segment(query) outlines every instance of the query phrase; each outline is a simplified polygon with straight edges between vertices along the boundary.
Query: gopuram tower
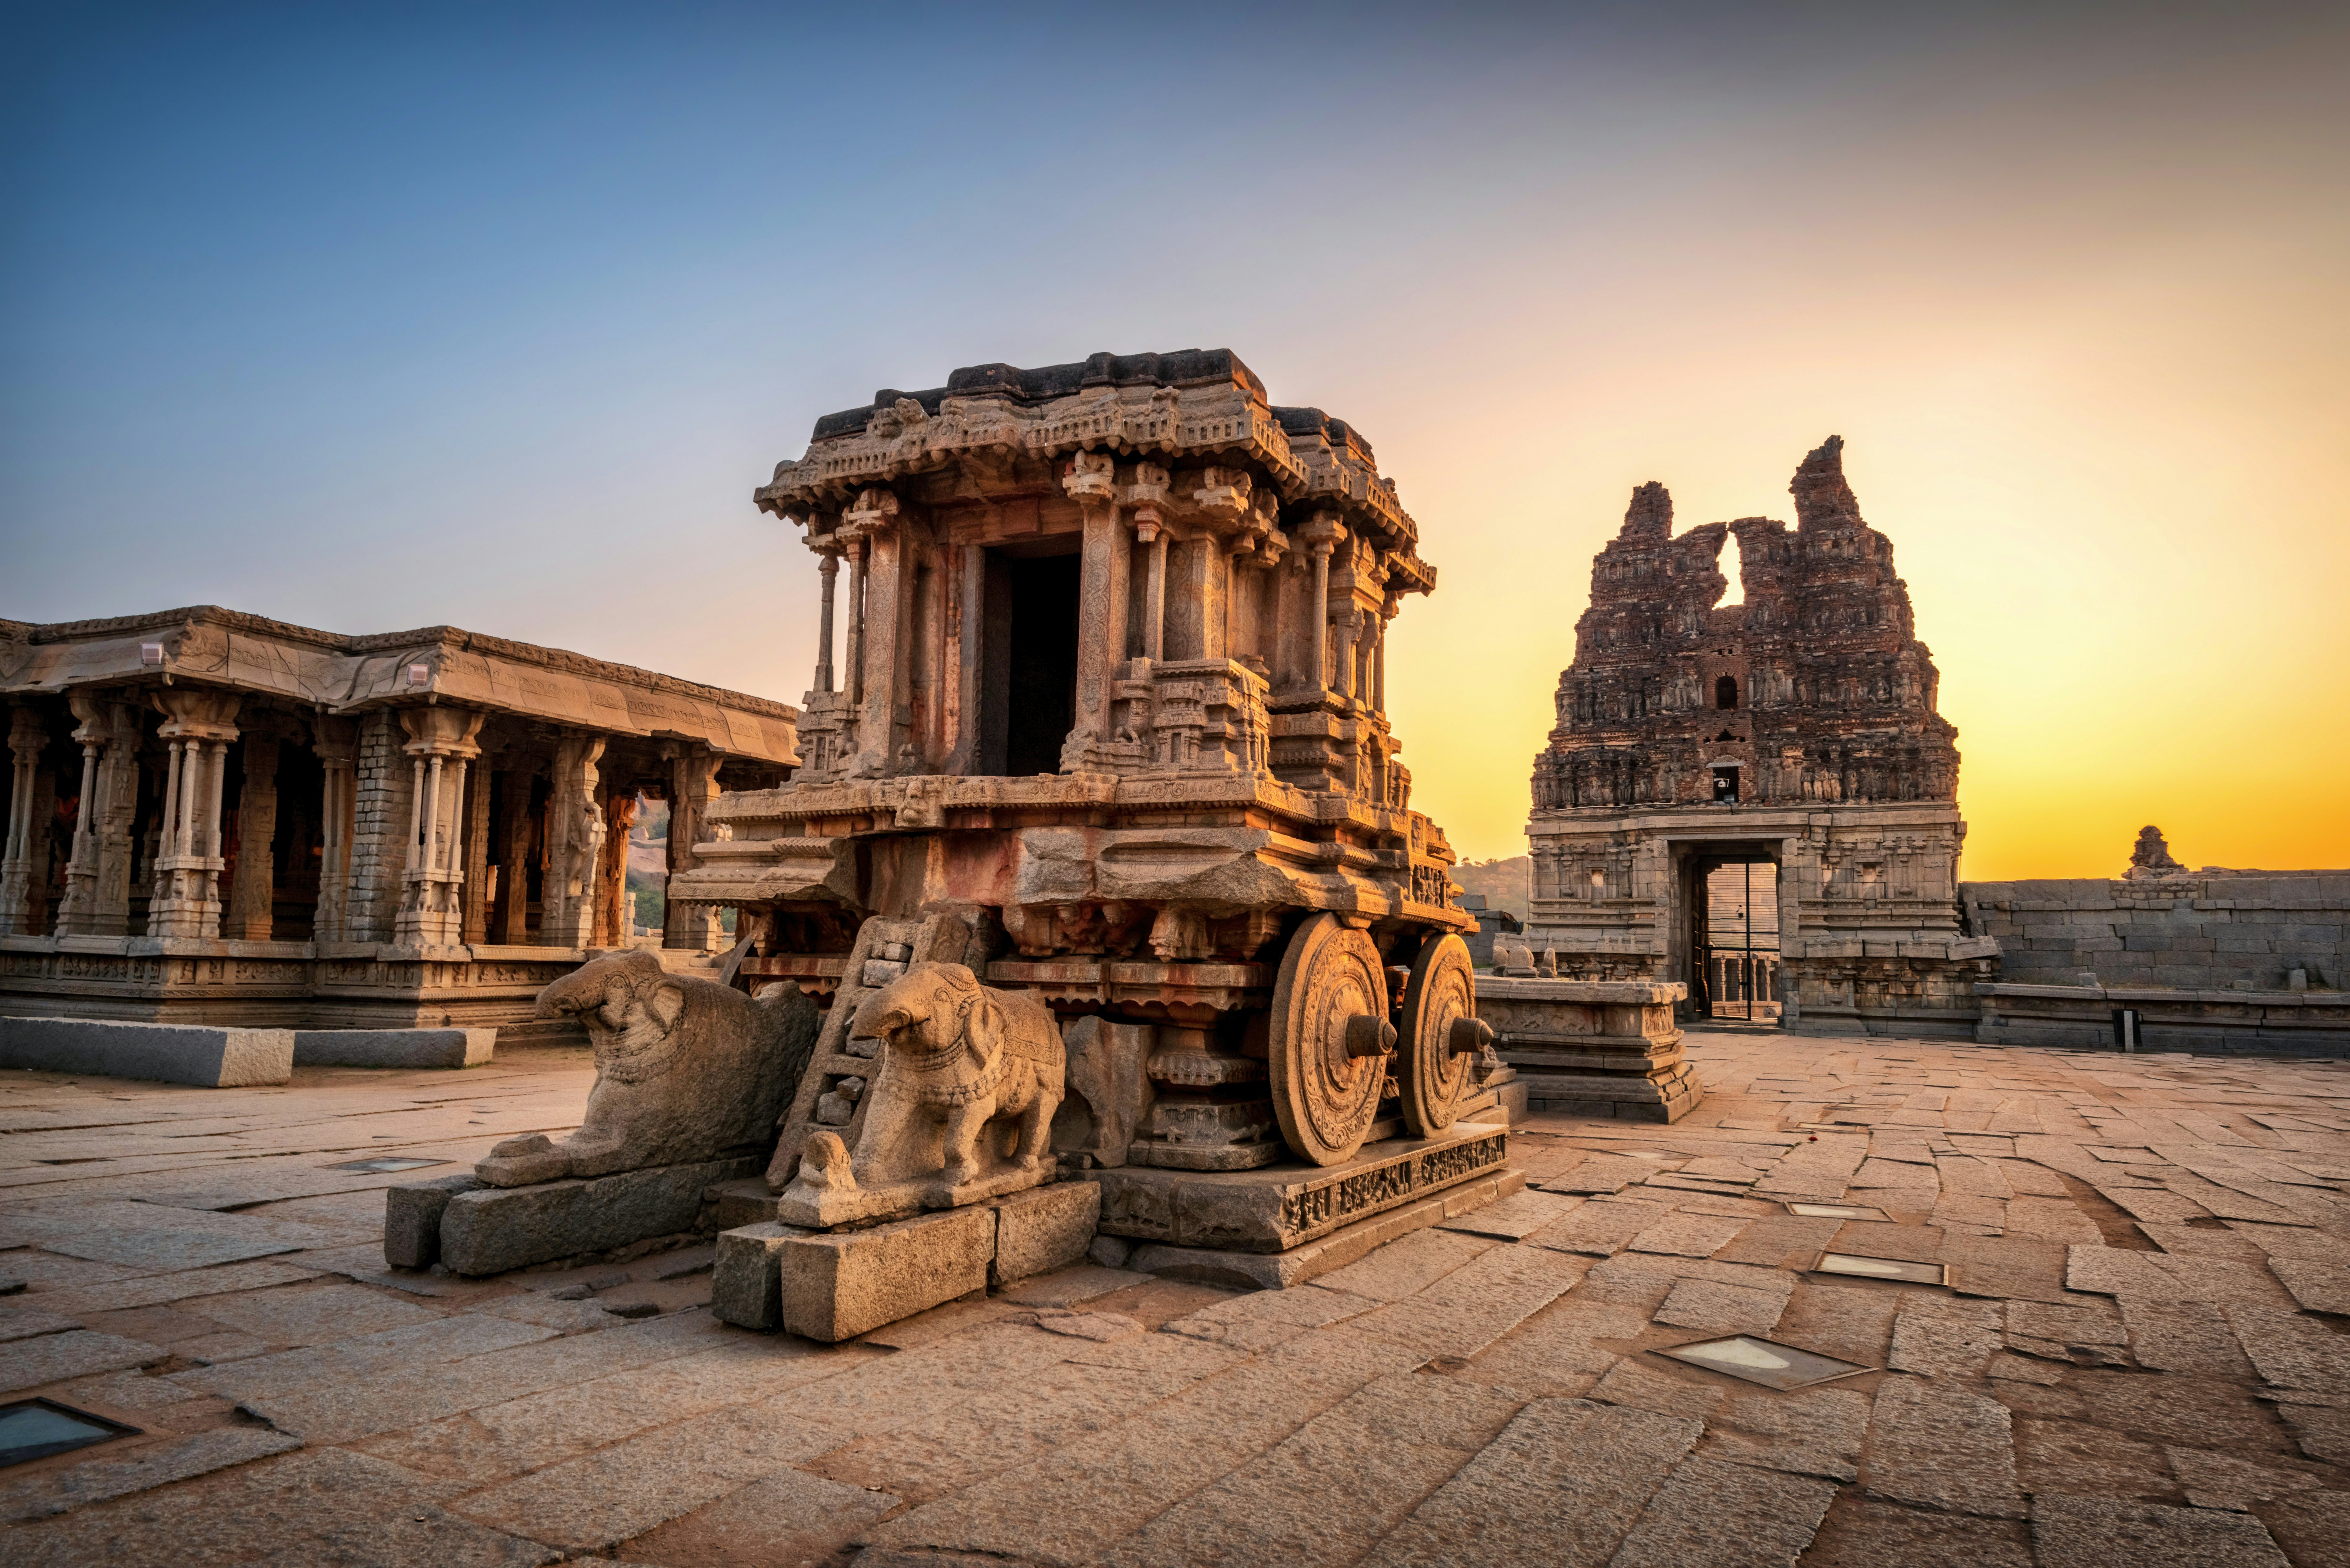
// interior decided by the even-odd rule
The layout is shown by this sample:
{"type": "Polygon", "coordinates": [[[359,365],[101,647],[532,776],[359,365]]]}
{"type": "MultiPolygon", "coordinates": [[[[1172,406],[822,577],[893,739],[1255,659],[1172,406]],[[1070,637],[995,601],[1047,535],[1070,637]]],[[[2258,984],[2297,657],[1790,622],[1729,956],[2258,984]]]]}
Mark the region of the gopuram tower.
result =
{"type": "Polygon", "coordinates": [[[1803,461],[1792,483],[1797,524],[1753,516],[1672,534],[1670,496],[1655,482],[1636,488],[1621,532],[1596,557],[1574,661],[1558,681],[1555,726],[1534,769],[1532,947],[1555,950],[1562,976],[1688,981],[1690,1017],[1776,1023],[1809,1032],[1971,1033],[1973,980],[1989,970],[1997,944],[1962,932],[1956,879],[1965,826],[1958,812],[1956,729],[1936,712],[1938,675],[1893,563],[1892,541],[1865,522],[1841,469],[1842,439],[1832,437],[1803,461]],[[1717,561],[1729,536],[1738,539],[1743,604],[1720,606],[1729,584],[1717,561]]]}

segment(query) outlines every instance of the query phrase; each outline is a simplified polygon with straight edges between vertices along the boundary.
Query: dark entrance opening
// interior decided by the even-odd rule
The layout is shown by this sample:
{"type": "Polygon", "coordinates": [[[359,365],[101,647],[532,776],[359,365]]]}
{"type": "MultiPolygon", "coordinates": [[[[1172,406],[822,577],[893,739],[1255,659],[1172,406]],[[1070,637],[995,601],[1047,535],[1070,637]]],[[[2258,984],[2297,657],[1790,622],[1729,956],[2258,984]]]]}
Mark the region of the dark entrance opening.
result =
{"type": "Polygon", "coordinates": [[[1718,857],[1700,861],[1695,867],[1696,898],[1692,901],[1690,999],[1695,1017],[1778,1023],[1782,1011],[1779,1000],[1780,935],[1777,905],[1777,865],[1767,858],[1718,857]]]}
{"type": "Polygon", "coordinates": [[[1079,556],[1072,551],[1042,556],[987,552],[981,649],[981,707],[976,766],[979,774],[1014,776],[1059,772],[1062,747],[1074,724],[1078,634],[1079,556]]]}

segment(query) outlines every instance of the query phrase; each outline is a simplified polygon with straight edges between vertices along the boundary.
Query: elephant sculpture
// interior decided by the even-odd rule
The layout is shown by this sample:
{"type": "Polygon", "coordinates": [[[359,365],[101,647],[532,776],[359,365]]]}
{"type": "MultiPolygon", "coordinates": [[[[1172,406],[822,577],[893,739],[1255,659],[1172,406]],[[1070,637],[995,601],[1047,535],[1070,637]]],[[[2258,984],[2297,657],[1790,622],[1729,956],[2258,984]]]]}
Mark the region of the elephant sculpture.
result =
{"type": "Polygon", "coordinates": [[[821,1017],[814,1002],[790,985],[769,986],[758,1001],[712,981],[668,974],[653,953],[639,950],[599,958],[545,988],[538,1000],[539,1017],[574,1017],[587,1028],[598,1072],[580,1127],[558,1143],[539,1133],[504,1140],[475,1168],[480,1179],[494,1186],[513,1187],[662,1166],[705,1162],[771,1141],[776,1117],[811,1058],[821,1017]]]}
{"type": "Polygon", "coordinates": [[[864,1124],[845,1167],[838,1135],[816,1134],[778,1209],[785,1223],[827,1226],[930,1207],[947,1207],[1038,1184],[1052,1174],[1055,1162],[1049,1147],[1052,1118],[1065,1094],[1066,1054],[1058,1025],[1045,1002],[1029,993],[989,989],[962,965],[925,961],[862,1001],[848,1033],[881,1043],[881,1066],[868,1088],[864,1124]]]}

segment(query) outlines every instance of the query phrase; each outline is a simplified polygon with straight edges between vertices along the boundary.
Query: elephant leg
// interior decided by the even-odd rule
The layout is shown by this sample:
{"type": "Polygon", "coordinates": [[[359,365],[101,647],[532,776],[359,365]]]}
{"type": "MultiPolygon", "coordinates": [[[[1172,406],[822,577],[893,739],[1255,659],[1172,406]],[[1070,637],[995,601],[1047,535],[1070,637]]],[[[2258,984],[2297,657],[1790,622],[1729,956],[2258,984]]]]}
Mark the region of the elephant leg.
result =
{"type": "Polygon", "coordinates": [[[976,1101],[951,1108],[945,1127],[945,1166],[941,1176],[950,1187],[962,1185],[977,1176],[976,1140],[995,1108],[993,1101],[976,1101]]]}
{"type": "Polygon", "coordinates": [[[1018,1159],[1032,1170],[1050,1159],[1048,1149],[1052,1119],[1061,1098],[1041,1083],[1033,1086],[1028,1106],[1021,1119],[1018,1159]]]}

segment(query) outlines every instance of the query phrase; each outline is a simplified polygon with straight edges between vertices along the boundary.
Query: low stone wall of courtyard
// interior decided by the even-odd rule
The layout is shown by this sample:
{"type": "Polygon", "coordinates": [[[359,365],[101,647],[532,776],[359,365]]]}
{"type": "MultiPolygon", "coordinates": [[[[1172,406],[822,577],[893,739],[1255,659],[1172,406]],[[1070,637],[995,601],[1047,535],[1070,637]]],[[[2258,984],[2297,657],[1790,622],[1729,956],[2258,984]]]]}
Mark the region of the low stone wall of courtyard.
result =
{"type": "Polygon", "coordinates": [[[2212,871],[2140,880],[2045,880],[1960,884],[1961,898],[1972,932],[1998,940],[2001,981],[2010,984],[2074,986],[2092,974],[2099,986],[2198,991],[2288,992],[2296,970],[2310,990],[2343,990],[2350,959],[2350,871],[2241,872],[2212,871]]]}

